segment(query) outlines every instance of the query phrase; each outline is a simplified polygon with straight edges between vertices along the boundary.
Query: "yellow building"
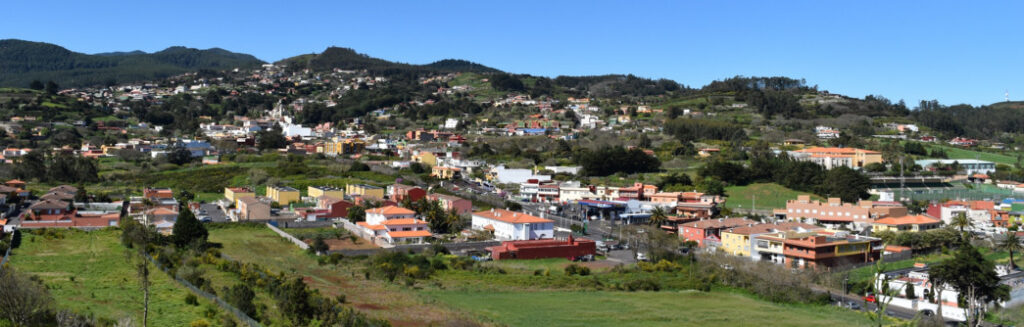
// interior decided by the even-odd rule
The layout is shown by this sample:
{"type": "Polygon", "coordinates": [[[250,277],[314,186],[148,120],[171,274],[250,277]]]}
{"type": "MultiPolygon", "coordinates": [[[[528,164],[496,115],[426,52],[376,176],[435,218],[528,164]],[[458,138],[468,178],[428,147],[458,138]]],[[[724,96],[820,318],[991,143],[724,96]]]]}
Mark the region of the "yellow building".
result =
{"type": "Polygon", "coordinates": [[[267,186],[266,191],[267,197],[281,205],[287,205],[296,202],[300,202],[300,193],[297,189],[289,187],[275,186],[267,186]]]}
{"type": "Polygon", "coordinates": [[[346,187],[345,193],[352,196],[359,196],[367,198],[372,198],[383,199],[385,195],[385,189],[380,187],[361,184],[348,184],[346,187]]]}
{"type": "Polygon", "coordinates": [[[941,227],[942,221],[939,219],[921,215],[910,215],[902,217],[889,217],[876,220],[873,224],[873,231],[891,231],[895,232],[904,231],[910,231],[914,232],[923,231],[934,229],[941,227]]]}
{"type": "Polygon", "coordinates": [[[318,198],[324,196],[340,199],[344,198],[345,191],[343,189],[334,187],[326,186],[308,186],[307,191],[308,196],[312,198],[318,198]]]}
{"type": "Polygon", "coordinates": [[[333,156],[348,154],[353,154],[362,152],[366,148],[366,143],[362,139],[344,138],[345,139],[337,138],[333,139],[333,140],[325,142],[323,153],[333,156]]]}
{"type": "Polygon", "coordinates": [[[722,248],[726,253],[737,256],[747,257],[751,256],[753,244],[752,240],[758,235],[782,232],[803,232],[823,230],[824,228],[809,224],[794,222],[780,222],[778,223],[764,223],[726,229],[720,232],[722,245],[722,248]]]}
{"type": "Polygon", "coordinates": [[[460,173],[461,169],[457,167],[433,166],[432,169],[431,176],[440,179],[452,179],[456,177],[456,175],[460,173]]]}
{"type": "Polygon", "coordinates": [[[256,197],[255,193],[251,190],[247,188],[241,187],[237,187],[233,188],[229,187],[224,190],[224,197],[229,200],[233,204],[235,204],[239,198],[244,197],[256,197]]]}
{"type": "Polygon", "coordinates": [[[413,156],[413,161],[433,167],[437,165],[437,157],[432,153],[423,151],[417,155],[413,156]]]}

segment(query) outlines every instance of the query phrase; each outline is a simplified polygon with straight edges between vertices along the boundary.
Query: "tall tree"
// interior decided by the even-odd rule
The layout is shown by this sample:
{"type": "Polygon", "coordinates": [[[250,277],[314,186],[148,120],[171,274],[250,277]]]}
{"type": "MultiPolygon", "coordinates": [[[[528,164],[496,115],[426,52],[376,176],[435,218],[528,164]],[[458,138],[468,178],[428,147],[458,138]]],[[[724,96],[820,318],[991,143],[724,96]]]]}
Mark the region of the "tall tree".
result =
{"type": "Polygon", "coordinates": [[[0,270],[0,316],[8,320],[16,326],[33,326],[41,323],[41,322],[53,307],[53,300],[45,286],[39,283],[9,267],[0,270]]]}
{"type": "Polygon", "coordinates": [[[658,226],[664,224],[667,219],[667,215],[665,209],[657,205],[651,212],[649,222],[651,225],[658,226]]]}
{"type": "MultiPolygon", "coordinates": [[[[962,244],[953,257],[937,264],[929,269],[929,275],[933,284],[940,285],[948,285],[957,291],[967,304],[967,321],[969,326],[979,325],[989,303],[996,301],[1004,301],[1009,299],[1009,286],[999,284],[1001,280],[995,271],[993,262],[987,259],[974,247],[969,244],[962,244]]],[[[941,303],[941,297],[937,299],[941,303]]]]}
{"type": "Polygon", "coordinates": [[[973,222],[964,212],[960,212],[955,216],[951,219],[950,226],[957,228],[960,232],[961,240],[966,243],[971,239],[969,235],[965,230],[974,226],[973,222]]]}
{"type": "Polygon", "coordinates": [[[1002,239],[997,242],[996,247],[999,250],[1006,251],[1009,253],[1010,265],[1010,270],[1016,267],[1014,259],[1014,253],[1020,253],[1024,250],[1024,246],[1021,245],[1021,240],[1014,231],[1008,231],[1003,237],[1002,239]]]}
{"type": "Polygon", "coordinates": [[[208,232],[203,224],[197,219],[189,208],[184,206],[179,209],[179,214],[173,228],[173,240],[176,246],[181,248],[193,245],[203,246],[206,242],[208,237],[208,232]]]}

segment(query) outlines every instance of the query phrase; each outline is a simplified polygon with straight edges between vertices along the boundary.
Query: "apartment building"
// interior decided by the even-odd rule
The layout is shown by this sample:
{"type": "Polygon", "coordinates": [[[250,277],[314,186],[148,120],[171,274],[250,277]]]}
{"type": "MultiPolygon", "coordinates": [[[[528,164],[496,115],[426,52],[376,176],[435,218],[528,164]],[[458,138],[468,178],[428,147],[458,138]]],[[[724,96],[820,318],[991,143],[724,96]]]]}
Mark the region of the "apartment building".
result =
{"type": "Polygon", "coordinates": [[[720,218],[718,219],[706,219],[683,224],[678,227],[680,237],[687,241],[693,241],[702,247],[709,246],[716,247],[722,245],[721,236],[721,231],[726,229],[744,226],[749,226],[758,222],[744,218],[720,218]]]}
{"type": "Polygon", "coordinates": [[[851,168],[858,169],[873,163],[882,163],[883,159],[880,152],[854,148],[820,147],[813,147],[801,150],[791,151],[788,153],[794,160],[813,162],[822,166],[827,169],[831,169],[843,166],[851,168]]]}
{"type": "Polygon", "coordinates": [[[763,260],[791,266],[795,268],[824,267],[836,267],[874,261],[878,260],[884,247],[881,240],[877,238],[849,234],[845,232],[811,231],[813,232],[782,232],[759,235],[754,238],[753,256],[755,260],[763,260]]]}
{"type": "Polygon", "coordinates": [[[326,196],[339,199],[344,198],[345,192],[343,189],[335,187],[327,186],[307,186],[307,195],[312,198],[318,198],[326,196]]]}
{"type": "Polygon", "coordinates": [[[875,219],[889,217],[898,217],[907,215],[907,209],[898,202],[884,201],[870,201],[862,200],[855,204],[851,203],[844,203],[838,198],[830,198],[825,202],[811,200],[811,195],[801,195],[795,200],[787,201],[786,209],[777,209],[773,212],[777,218],[815,224],[819,223],[833,229],[844,227],[854,229],[860,229],[871,226],[875,219]]]}
{"type": "Polygon", "coordinates": [[[823,230],[825,229],[815,225],[796,222],[780,222],[776,223],[765,223],[729,228],[720,232],[722,243],[722,249],[726,252],[736,256],[747,257],[752,257],[755,238],[760,235],[782,232],[805,232],[823,230]]]}
{"type": "Polygon", "coordinates": [[[897,232],[906,231],[917,232],[940,228],[943,222],[939,219],[922,215],[908,215],[901,217],[889,217],[876,220],[873,226],[873,231],[892,231],[897,232]]]}
{"type": "Polygon", "coordinates": [[[266,196],[275,202],[283,206],[288,205],[294,203],[300,202],[300,194],[299,190],[291,187],[277,186],[266,186],[266,196]]]}

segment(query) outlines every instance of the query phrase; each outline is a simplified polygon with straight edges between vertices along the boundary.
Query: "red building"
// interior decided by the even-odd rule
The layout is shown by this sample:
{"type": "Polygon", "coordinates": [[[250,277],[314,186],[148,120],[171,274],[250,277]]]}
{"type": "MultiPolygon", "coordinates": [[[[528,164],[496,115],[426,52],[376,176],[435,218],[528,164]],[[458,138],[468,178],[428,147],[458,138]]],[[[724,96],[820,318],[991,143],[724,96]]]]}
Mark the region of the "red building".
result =
{"type": "Polygon", "coordinates": [[[681,237],[688,241],[693,241],[697,242],[698,246],[705,246],[709,243],[721,244],[721,238],[720,231],[726,229],[754,224],[758,222],[744,218],[721,218],[717,219],[706,219],[679,225],[679,232],[681,237]]]}
{"type": "Polygon", "coordinates": [[[419,187],[401,184],[397,184],[391,185],[391,192],[392,194],[391,199],[395,202],[400,203],[407,199],[413,202],[423,199],[426,195],[426,191],[419,187]]]}
{"type": "Polygon", "coordinates": [[[472,212],[472,202],[469,200],[455,196],[440,194],[431,194],[427,196],[430,201],[438,201],[442,209],[447,210],[454,210],[458,214],[466,214],[472,212]]]}
{"type": "Polygon", "coordinates": [[[561,257],[570,259],[576,257],[596,254],[596,243],[588,239],[575,239],[571,236],[566,240],[554,240],[550,239],[536,240],[510,241],[503,242],[501,245],[487,248],[491,253],[493,260],[510,259],[526,259],[557,258],[561,257]]]}
{"type": "Polygon", "coordinates": [[[347,217],[349,208],[355,205],[351,202],[336,198],[324,196],[318,198],[318,209],[325,211],[321,214],[318,213],[319,218],[329,219],[330,218],[340,218],[347,217]]]}

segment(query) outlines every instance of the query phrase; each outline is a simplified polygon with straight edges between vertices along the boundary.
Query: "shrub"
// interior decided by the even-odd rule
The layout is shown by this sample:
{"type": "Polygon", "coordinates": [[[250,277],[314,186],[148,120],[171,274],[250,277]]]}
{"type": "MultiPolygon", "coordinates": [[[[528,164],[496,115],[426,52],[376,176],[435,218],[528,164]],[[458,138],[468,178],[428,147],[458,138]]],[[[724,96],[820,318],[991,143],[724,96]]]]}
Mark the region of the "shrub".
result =
{"type": "Polygon", "coordinates": [[[197,319],[199,320],[195,320],[190,323],[190,327],[208,327],[211,325],[206,320],[202,319],[197,319]]]}
{"type": "Polygon", "coordinates": [[[652,278],[643,278],[641,279],[632,280],[622,285],[626,290],[631,292],[638,291],[659,291],[661,287],[660,283],[656,280],[652,278]]]}
{"type": "Polygon", "coordinates": [[[198,301],[197,297],[193,294],[187,294],[184,301],[187,304],[195,306],[198,305],[198,301]]]}
{"type": "Polygon", "coordinates": [[[566,267],[564,271],[567,276],[577,275],[581,276],[585,276],[590,275],[591,271],[589,267],[582,266],[577,264],[571,264],[566,267]]]}

